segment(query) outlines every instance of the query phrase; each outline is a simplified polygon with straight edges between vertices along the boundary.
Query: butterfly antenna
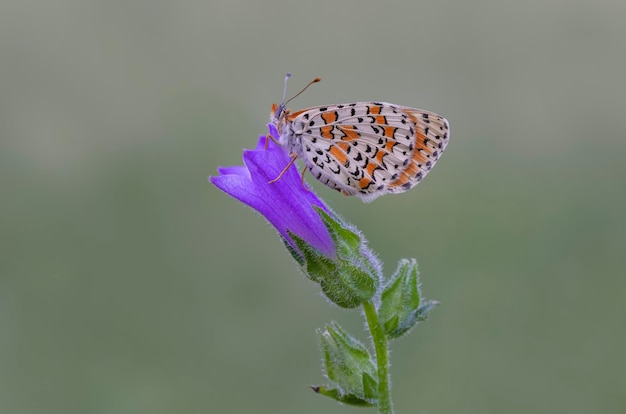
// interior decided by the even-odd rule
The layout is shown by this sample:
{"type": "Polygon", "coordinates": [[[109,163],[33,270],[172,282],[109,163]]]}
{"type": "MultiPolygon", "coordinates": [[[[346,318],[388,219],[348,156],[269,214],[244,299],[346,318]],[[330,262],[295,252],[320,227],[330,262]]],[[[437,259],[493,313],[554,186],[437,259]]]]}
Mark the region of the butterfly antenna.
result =
{"type": "MultiPolygon", "coordinates": [[[[321,78],[318,77],[309,82],[306,86],[295,95],[282,104],[283,107],[301,94],[313,84],[321,81],[321,78]]],[[[285,90],[286,92],[286,88],[287,80],[291,75],[288,73],[285,79],[285,90]]],[[[284,98],[285,94],[283,97],[283,101],[285,99],[284,98]]]]}
{"type": "Polygon", "coordinates": [[[280,106],[283,108],[286,103],[285,101],[286,97],[287,85],[288,80],[291,76],[291,73],[286,73],[284,81],[284,86],[283,95],[280,106]]]}

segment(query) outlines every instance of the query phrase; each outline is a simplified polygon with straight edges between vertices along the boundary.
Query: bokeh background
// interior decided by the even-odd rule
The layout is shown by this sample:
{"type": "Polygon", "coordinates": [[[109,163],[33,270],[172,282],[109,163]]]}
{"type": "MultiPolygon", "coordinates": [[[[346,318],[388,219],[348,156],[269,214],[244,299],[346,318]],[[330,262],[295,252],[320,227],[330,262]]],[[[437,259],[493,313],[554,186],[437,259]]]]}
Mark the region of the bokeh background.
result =
{"type": "Polygon", "coordinates": [[[351,331],[361,332],[361,315],[330,307],[299,271],[273,230],[258,215],[209,185],[206,179],[220,165],[241,164],[241,149],[252,147],[267,122],[271,103],[280,100],[284,73],[292,71],[291,93],[318,75],[324,79],[292,103],[291,108],[373,99],[430,109],[451,121],[452,141],[438,166],[416,190],[365,204],[315,184],[318,194],[365,233],[391,273],[400,257],[419,259],[425,295],[442,302],[429,321],[392,346],[393,396],[400,413],[626,413],[626,268],[626,26],[624,1],[330,1],[301,2],[248,0],[166,1],[3,0],[0,9],[0,412],[13,414],[124,413],[357,413],[364,409],[341,406],[310,391],[307,385],[323,383],[315,330],[334,319],[351,331]]]}

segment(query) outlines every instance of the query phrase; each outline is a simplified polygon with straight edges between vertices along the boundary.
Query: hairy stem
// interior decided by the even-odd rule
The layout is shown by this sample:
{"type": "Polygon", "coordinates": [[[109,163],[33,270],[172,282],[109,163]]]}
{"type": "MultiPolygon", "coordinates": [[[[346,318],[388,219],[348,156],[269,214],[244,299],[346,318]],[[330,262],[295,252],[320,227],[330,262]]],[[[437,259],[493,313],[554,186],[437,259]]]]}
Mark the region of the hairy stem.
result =
{"type": "Polygon", "coordinates": [[[372,301],[368,301],[363,304],[368,327],[373,341],[376,355],[378,378],[378,414],[393,414],[393,408],[390,391],[389,368],[389,362],[388,341],[380,323],[380,321],[374,305],[372,301]]]}

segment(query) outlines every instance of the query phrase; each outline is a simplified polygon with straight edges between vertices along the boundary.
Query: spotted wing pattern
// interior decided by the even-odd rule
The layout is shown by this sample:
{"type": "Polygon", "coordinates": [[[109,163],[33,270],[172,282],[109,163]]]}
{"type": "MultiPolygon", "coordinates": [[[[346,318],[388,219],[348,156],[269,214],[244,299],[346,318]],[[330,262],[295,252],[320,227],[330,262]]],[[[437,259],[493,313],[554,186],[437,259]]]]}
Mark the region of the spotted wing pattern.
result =
{"type": "Polygon", "coordinates": [[[447,120],[432,112],[381,102],[358,102],[346,104],[322,106],[286,114],[285,122],[289,125],[290,130],[287,135],[288,147],[303,159],[310,172],[322,183],[347,195],[355,195],[367,202],[387,193],[401,193],[417,185],[432,168],[441,155],[449,140],[449,126],[447,120]]]}

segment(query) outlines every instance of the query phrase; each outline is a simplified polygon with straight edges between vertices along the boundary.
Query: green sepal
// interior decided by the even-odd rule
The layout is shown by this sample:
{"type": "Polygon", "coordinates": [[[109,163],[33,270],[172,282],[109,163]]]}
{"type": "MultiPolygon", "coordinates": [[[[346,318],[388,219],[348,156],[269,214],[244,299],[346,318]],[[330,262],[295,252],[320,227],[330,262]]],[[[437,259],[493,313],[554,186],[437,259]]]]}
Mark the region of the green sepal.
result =
{"type": "Polygon", "coordinates": [[[284,244],[288,251],[294,259],[300,266],[304,266],[305,262],[305,260],[303,256],[295,249],[291,245],[285,238],[281,237],[282,240],[284,244]]]}
{"type": "Polygon", "coordinates": [[[374,278],[377,283],[381,276],[380,266],[376,259],[374,254],[367,246],[366,240],[358,233],[350,229],[348,225],[336,219],[321,208],[314,206],[314,208],[320,216],[331,236],[336,247],[337,255],[344,260],[356,263],[374,278]]]}
{"type": "Polygon", "coordinates": [[[288,231],[288,233],[302,254],[303,259],[300,263],[308,277],[315,282],[320,283],[330,274],[334,274],[336,271],[336,265],[334,260],[321,253],[312,247],[301,238],[294,234],[288,231]]]}
{"type": "Polygon", "coordinates": [[[321,209],[317,210],[333,240],[336,250],[336,257],[330,258],[317,251],[301,238],[290,232],[289,233],[301,255],[295,256],[295,248],[291,253],[310,279],[320,284],[322,290],[328,299],[339,306],[345,308],[354,308],[369,300],[375,295],[380,277],[377,264],[374,256],[366,247],[365,242],[359,234],[351,230],[321,209]]]}
{"type": "Polygon", "coordinates": [[[356,233],[348,229],[322,209],[318,207],[314,206],[315,209],[320,216],[324,224],[330,233],[336,248],[338,256],[349,257],[355,255],[359,255],[362,242],[361,237],[356,233]]]}
{"type": "Polygon", "coordinates": [[[414,259],[408,260],[405,259],[400,261],[396,270],[382,293],[378,313],[386,335],[391,339],[400,337],[411,329],[419,322],[425,320],[427,315],[439,302],[429,301],[421,305],[421,294],[419,286],[419,275],[417,263],[414,259]]]}
{"type": "Polygon", "coordinates": [[[351,394],[341,394],[340,390],[333,388],[329,388],[322,386],[311,386],[311,389],[318,394],[326,396],[342,403],[349,405],[363,407],[372,407],[376,405],[351,394]]]}
{"type": "Polygon", "coordinates": [[[332,391],[330,396],[335,399],[349,397],[349,399],[356,398],[373,404],[377,398],[377,375],[376,367],[366,347],[347,333],[336,323],[326,326],[324,331],[317,331],[320,338],[326,375],[335,387],[331,388],[325,388],[326,391],[332,391]],[[332,390],[337,390],[336,397],[332,390]]]}
{"type": "Polygon", "coordinates": [[[366,272],[359,268],[347,262],[342,261],[332,274],[320,281],[320,285],[327,298],[339,306],[345,308],[356,308],[369,299],[375,294],[376,288],[375,280],[366,272]]]}

